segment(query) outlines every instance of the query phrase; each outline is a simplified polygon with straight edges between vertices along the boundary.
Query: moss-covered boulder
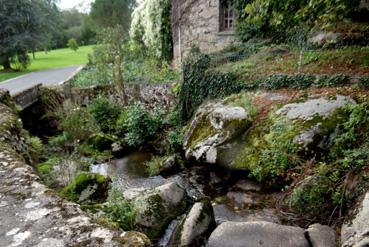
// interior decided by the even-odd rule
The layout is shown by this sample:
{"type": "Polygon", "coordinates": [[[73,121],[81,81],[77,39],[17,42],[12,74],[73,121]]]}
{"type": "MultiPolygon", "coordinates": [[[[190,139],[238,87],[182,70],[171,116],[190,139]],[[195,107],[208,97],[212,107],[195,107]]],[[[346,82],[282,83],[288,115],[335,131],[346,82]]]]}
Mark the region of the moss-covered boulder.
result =
{"type": "Polygon", "coordinates": [[[246,142],[244,146],[236,156],[231,166],[237,168],[250,170],[252,175],[260,181],[266,182],[271,184],[276,183],[278,179],[288,177],[288,173],[291,168],[297,168],[303,159],[309,159],[315,157],[323,152],[327,149],[334,138],[334,133],[337,127],[344,122],[347,117],[344,113],[343,109],[347,104],[356,104],[351,98],[344,96],[338,95],[332,98],[319,97],[277,107],[271,110],[269,114],[258,122],[248,133],[246,142]]]}
{"type": "Polygon", "coordinates": [[[226,101],[219,103],[209,103],[200,107],[193,118],[188,127],[185,135],[184,148],[186,151],[186,158],[189,159],[193,158],[198,161],[215,164],[216,163],[228,163],[223,161],[222,158],[219,154],[221,150],[227,149],[228,144],[239,135],[247,130],[251,126],[252,120],[251,116],[245,108],[238,106],[225,104],[226,101]]]}
{"type": "Polygon", "coordinates": [[[150,239],[144,234],[140,232],[132,231],[128,231],[130,232],[126,232],[122,238],[122,240],[120,241],[124,247],[151,247],[152,245],[150,239]]]}
{"type": "Polygon", "coordinates": [[[183,213],[186,209],[187,203],[187,195],[185,189],[181,188],[176,182],[169,182],[165,184],[150,190],[140,189],[130,189],[124,192],[123,197],[134,205],[136,214],[135,225],[141,230],[147,234],[150,239],[158,239],[163,231],[170,222],[172,220],[183,213]]]}
{"type": "Polygon", "coordinates": [[[61,194],[70,200],[77,202],[81,204],[92,204],[101,203],[105,201],[108,196],[108,192],[110,188],[111,179],[107,177],[98,174],[92,173],[82,172],[71,182],[62,190],[61,194]]]}

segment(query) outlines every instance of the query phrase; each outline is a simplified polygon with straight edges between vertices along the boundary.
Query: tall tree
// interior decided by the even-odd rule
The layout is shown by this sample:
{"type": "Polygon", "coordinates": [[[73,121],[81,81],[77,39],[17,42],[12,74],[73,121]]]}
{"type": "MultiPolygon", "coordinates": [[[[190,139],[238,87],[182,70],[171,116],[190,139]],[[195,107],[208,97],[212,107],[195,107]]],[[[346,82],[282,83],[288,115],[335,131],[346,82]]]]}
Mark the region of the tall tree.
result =
{"type": "Polygon", "coordinates": [[[27,53],[41,44],[43,44],[49,40],[50,34],[53,30],[52,26],[54,23],[52,19],[57,10],[54,1],[48,0],[0,0],[0,64],[7,70],[11,69],[11,63],[15,61],[21,63],[25,68],[28,58],[27,53]]]}
{"type": "Polygon", "coordinates": [[[135,4],[135,0],[96,0],[91,6],[91,17],[100,28],[109,28],[116,27],[117,25],[121,26],[121,29],[127,31],[129,30],[131,19],[131,14],[135,4]]]}

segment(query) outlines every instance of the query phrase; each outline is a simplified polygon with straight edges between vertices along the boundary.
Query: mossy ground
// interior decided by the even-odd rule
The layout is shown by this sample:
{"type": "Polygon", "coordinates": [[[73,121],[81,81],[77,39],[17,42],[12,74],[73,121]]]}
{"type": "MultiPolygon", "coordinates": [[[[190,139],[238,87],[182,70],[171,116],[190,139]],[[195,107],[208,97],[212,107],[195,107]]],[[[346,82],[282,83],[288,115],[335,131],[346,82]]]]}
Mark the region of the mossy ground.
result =
{"type": "Polygon", "coordinates": [[[284,45],[280,45],[273,48],[269,46],[262,49],[258,52],[243,60],[220,65],[217,69],[221,71],[232,72],[236,74],[240,80],[251,80],[261,78],[275,74],[288,74],[292,75],[298,73],[318,75],[327,75],[344,74],[354,76],[360,76],[369,74],[369,47],[357,47],[353,46],[334,49],[324,49],[308,50],[302,51],[302,59],[300,62],[300,52],[298,49],[284,45]],[[285,50],[280,54],[273,54],[273,50],[279,49],[285,50]],[[300,71],[298,71],[299,63],[301,63],[300,71]]]}

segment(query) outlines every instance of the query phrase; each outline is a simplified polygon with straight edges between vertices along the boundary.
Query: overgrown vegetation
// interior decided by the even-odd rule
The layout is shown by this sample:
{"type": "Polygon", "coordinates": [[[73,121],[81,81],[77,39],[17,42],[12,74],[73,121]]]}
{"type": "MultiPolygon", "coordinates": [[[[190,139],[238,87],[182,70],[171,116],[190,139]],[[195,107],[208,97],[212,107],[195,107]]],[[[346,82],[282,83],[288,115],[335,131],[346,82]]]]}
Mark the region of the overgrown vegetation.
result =
{"type": "Polygon", "coordinates": [[[278,40],[287,40],[291,34],[296,33],[296,27],[304,27],[307,33],[312,28],[318,25],[322,28],[327,28],[346,18],[354,16],[356,10],[360,3],[359,0],[352,1],[344,0],[331,1],[323,0],[305,1],[303,2],[295,0],[284,1],[270,0],[242,1],[236,1],[236,6],[241,13],[237,29],[242,40],[248,40],[256,36],[271,36],[278,40]]]}

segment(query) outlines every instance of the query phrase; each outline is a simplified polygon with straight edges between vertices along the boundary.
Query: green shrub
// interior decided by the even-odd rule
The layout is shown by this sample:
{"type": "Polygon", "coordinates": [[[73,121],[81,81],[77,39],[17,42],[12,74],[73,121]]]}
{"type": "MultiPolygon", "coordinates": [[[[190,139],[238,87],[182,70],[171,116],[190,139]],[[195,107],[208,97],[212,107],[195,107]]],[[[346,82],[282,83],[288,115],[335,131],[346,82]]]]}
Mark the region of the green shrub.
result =
{"type": "Polygon", "coordinates": [[[167,150],[166,150],[168,154],[170,153],[174,153],[179,152],[182,150],[183,146],[183,142],[184,138],[183,133],[179,130],[171,130],[173,131],[169,131],[167,135],[167,150]]]}
{"type": "Polygon", "coordinates": [[[66,112],[62,119],[61,125],[62,129],[66,132],[67,137],[71,138],[71,141],[88,141],[91,136],[92,135],[99,131],[99,127],[95,124],[94,120],[87,110],[88,109],[82,107],[74,106],[66,112]]]}
{"type": "Polygon", "coordinates": [[[251,166],[251,175],[255,177],[260,181],[265,181],[270,184],[275,184],[278,179],[282,177],[286,177],[286,174],[289,169],[295,167],[299,164],[300,160],[297,154],[298,148],[297,144],[293,144],[293,137],[295,133],[290,125],[281,121],[276,121],[271,130],[269,134],[267,134],[265,139],[267,143],[268,148],[261,151],[260,158],[257,163],[251,166]]]}
{"type": "Polygon", "coordinates": [[[114,222],[118,223],[121,228],[126,231],[134,230],[136,215],[137,214],[133,205],[133,204],[128,201],[123,199],[119,194],[119,193],[113,191],[112,193],[111,191],[108,200],[104,209],[104,211],[109,219],[110,219],[114,222]]]}
{"type": "Polygon", "coordinates": [[[157,111],[155,114],[151,113],[141,105],[137,104],[133,104],[126,108],[123,113],[119,117],[117,123],[119,132],[120,131],[120,136],[124,136],[124,140],[128,145],[133,146],[138,146],[143,144],[146,142],[156,134],[158,129],[161,125],[161,120],[157,111]]]}
{"type": "Polygon", "coordinates": [[[60,161],[60,158],[56,157],[51,157],[53,158],[50,158],[44,162],[39,164],[36,166],[40,176],[46,185],[50,187],[54,187],[56,185],[55,182],[56,174],[55,174],[53,169],[56,164],[60,161]]]}
{"type": "Polygon", "coordinates": [[[264,0],[246,1],[238,0],[236,6],[241,14],[237,26],[237,30],[240,37],[243,41],[248,40],[253,37],[263,35],[268,35],[278,39],[288,39],[294,32],[296,27],[302,26],[309,30],[313,27],[318,24],[323,28],[330,26],[345,18],[352,16],[353,12],[360,2],[359,0],[350,1],[346,0],[329,1],[325,0],[304,1],[294,0],[283,1],[273,0],[264,0]]]}
{"type": "Polygon", "coordinates": [[[362,88],[369,88],[369,76],[365,76],[361,78],[360,78],[359,82],[359,86],[362,88]]]}
{"type": "Polygon", "coordinates": [[[318,88],[323,87],[329,87],[340,86],[346,84],[347,84],[350,82],[350,78],[346,75],[336,75],[332,76],[323,76],[319,77],[313,85],[313,86],[318,88]]]}
{"type": "Polygon", "coordinates": [[[77,42],[76,39],[72,38],[68,40],[67,46],[74,51],[77,51],[79,47],[77,42]]]}
{"type": "Polygon", "coordinates": [[[154,176],[159,175],[160,169],[162,167],[163,163],[167,157],[155,156],[151,159],[151,160],[144,163],[144,164],[147,168],[150,175],[150,176],[154,176]]]}
{"type": "Polygon", "coordinates": [[[60,134],[49,138],[49,144],[54,147],[64,147],[68,140],[70,140],[70,138],[66,132],[63,132],[60,134]]]}
{"type": "Polygon", "coordinates": [[[309,177],[302,181],[302,184],[295,188],[292,193],[288,199],[288,203],[291,208],[295,210],[299,213],[303,213],[313,215],[327,214],[327,210],[330,206],[330,200],[331,195],[332,185],[330,181],[326,176],[322,175],[314,175],[316,176],[309,177]]]}
{"type": "Polygon", "coordinates": [[[97,66],[93,65],[89,65],[77,74],[71,81],[72,86],[77,87],[85,87],[97,85],[108,85],[112,84],[113,78],[112,80],[112,75],[110,70],[98,69],[97,66]]]}
{"type": "Polygon", "coordinates": [[[26,143],[29,147],[32,152],[37,156],[41,154],[43,146],[43,144],[40,138],[36,137],[27,137],[26,139],[26,143]]]}
{"type": "Polygon", "coordinates": [[[115,125],[121,111],[119,107],[113,104],[107,99],[102,96],[98,96],[97,98],[93,99],[90,103],[87,108],[89,112],[92,116],[94,118],[95,122],[100,128],[103,132],[113,132],[115,129],[115,125]]]}
{"type": "Polygon", "coordinates": [[[330,150],[331,150],[331,158],[335,159],[338,157],[344,157],[345,151],[349,150],[358,146],[369,139],[369,103],[367,102],[357,105],[349,105],[344,109],[344,113],[349,116],[348,121],[345,122],[338,131],[337,136],[334,141],[333,145],[330,150]]]}

